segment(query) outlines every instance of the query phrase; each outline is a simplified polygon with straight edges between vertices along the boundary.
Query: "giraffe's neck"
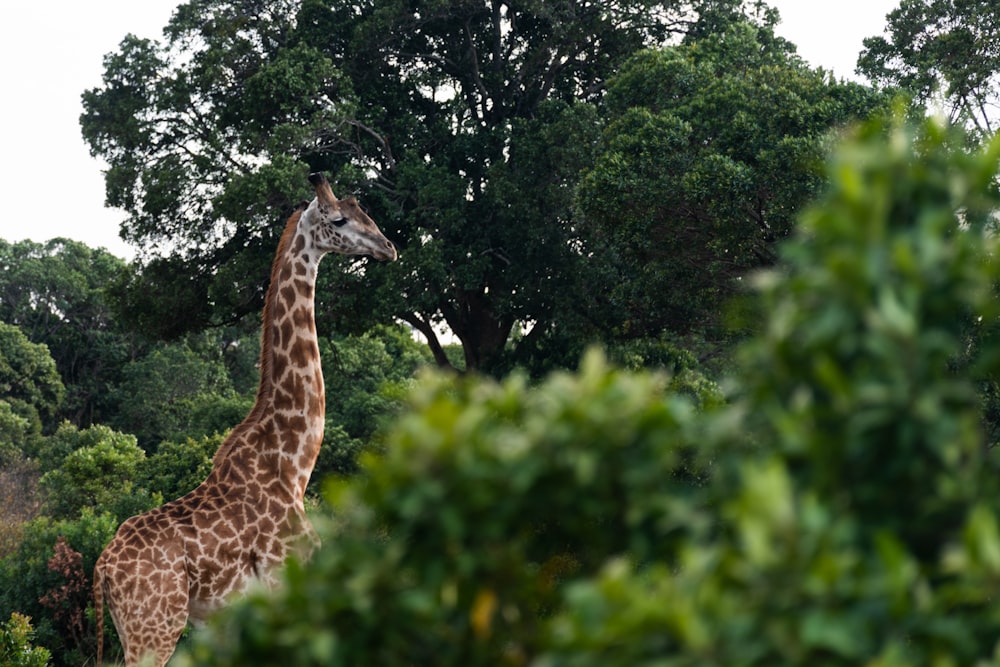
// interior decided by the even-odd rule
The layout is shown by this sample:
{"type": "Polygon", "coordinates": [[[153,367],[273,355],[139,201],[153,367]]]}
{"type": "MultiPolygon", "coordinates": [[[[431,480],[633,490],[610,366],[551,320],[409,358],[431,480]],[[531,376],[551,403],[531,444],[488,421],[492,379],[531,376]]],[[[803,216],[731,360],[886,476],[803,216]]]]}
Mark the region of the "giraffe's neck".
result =
{"type": "Polygon", "coordinates": [[[282,237],[272,268],[271,281],[265,302],[261,341],[261,376],[255,405],[247,421],[256,425],[262,437],[255,447],[267,472],[276,474],[301,500],[318,454],[324,431],[325,394],[314,314],[314,296],[318,264],[322,254],[308,252],[309,243],[298,229],[296,214],[290,221],[282,237]]]}

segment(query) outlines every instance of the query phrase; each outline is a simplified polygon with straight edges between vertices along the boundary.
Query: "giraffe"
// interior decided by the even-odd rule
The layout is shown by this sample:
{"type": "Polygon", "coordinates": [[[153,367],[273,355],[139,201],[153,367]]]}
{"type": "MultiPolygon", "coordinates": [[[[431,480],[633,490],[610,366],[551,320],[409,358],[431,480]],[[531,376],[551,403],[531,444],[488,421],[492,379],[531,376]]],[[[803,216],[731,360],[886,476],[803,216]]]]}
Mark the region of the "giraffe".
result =
{"type": "Polygon", "coordinates": [[[189,494],[125,521],[97,560],[94,575],[94,593],[97,616],[98,667],[102,661],[104,598],[121,639],[127,665],[165,665],[188,622],[198,624],[255,580],[274,586],[278,568],[290,554],[308,557],[318,541],[305,515],[304,492],[319,452],[324,429],[325,397],[314,316],[314,290],[319,260],[328,252],[395,261],[397,251],[353,198],[337,199],[322,173],[309,176],[316,197],[289,217],[277,249],[263,311],[259,386],[251,412],[220,445],[207,479],[189,494]]]}

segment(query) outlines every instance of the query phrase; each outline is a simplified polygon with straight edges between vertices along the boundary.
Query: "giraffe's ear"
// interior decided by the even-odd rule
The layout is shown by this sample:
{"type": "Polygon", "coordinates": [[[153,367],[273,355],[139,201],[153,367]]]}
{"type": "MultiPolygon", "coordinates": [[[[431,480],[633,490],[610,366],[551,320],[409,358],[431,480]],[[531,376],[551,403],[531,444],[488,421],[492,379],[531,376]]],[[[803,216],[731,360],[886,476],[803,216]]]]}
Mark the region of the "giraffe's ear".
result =
{"type": "Polygon", "coordinates": [[[320,172],[314,172],[309,175],[309,180],[314,187],[317,198],[322,202],[330,204],[335,203],[337,200],[324,174],[320,172]]]}

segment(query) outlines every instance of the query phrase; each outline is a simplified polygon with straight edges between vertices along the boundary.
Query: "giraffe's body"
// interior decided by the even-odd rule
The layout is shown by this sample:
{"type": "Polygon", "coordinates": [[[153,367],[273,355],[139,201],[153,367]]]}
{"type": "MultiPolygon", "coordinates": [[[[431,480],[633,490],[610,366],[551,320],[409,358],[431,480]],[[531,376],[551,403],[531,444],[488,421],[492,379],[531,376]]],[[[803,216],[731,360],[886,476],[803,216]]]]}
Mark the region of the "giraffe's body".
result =
{"type": "Polygon", "coordinates": [[[353,199],[337,200],[322,175],[311,176],[318,197],[305,209],[291,215],[278,246],[263,314],[260,384],[253,410],[220,446],[207,479],[189,494],[124,522],[97,562],[94,579],[95,605],[98,615],[98,665],[101,659],[103,602],[105,598],[125,651],[126,664],[165,665],[188,621],[200,622],[253,582],[273,583],[276,570],[290,554],[306,556],[317,541],[304,512],[304,493],[323,439],[325,396],[314,317],[314,293],[318,262],[325,253],[368,254],[382,260],[394,260],[397,252],[353,199]]]}

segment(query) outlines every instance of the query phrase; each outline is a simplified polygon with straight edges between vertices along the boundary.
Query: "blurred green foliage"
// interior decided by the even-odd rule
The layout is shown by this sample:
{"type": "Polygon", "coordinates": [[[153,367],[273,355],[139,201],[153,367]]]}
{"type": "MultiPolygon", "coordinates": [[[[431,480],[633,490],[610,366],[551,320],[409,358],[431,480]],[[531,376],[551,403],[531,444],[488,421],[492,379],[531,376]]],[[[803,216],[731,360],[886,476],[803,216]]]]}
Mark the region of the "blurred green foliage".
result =
{"type": "Polygon", "coordinates": [[[1000,139],[976,154],[933,122],[911,125],[894,119],[872,122],[857,131],[829,164],[830,189],[804,216],[802,231],[782,249],[782,267],[754,280],[766,323],[737,354],[737,371],[727,401],[697,400],[707,387],[671,387],[669,374],[618,370],[592,352],[576,374],[555,374],[534,386],[516,374],[501,382],[426,376],[411,395],[411,405],[386,436],[384,453],[365,455],[362,476],[330,486],[331,517],[323,547],[309,564],[291,563],[281,591],[255,593],[215,620],[179,658],[180,665],[415,665],[999,665],[1000,509],[996,452],[986,446],[978,383],[996,372],[998,242],[993,230],[1000,139]]]}
{"type": "Polygon", "coordinates": [[[34,631],[30,622],[30,618],[13,611],[10,617],[0,628],[0,663],[6,667],[45,667],[49,664],[50,652],[45,648],[31,646],[34,635],[34,631]]]}
{"type": "MultiPolygon", "coordinates": [[[[641,22],[615,34],[595,4],[532,2],[519,7],[502,70],[531,73],[547,50],[570,42],[600,57],[543,93],[507,105],[502,77],[465,86],[466,98],[434,95],[477,69],[435,70],[442,44],[479,63],[467,44],[493,40],[486,13],[460,21],[453,3],[427,3],[447,18],[430,22],[401,2],[358,20],[350,8],[306,1],[236,27],[198,15],[227,2],[188,3],[172,22],[172,40],[203,36],[200,84],[250,143],[275,157],[233,176],[211,201],[198,201],[186,180],[230,161],[158,153],[139,193],[134,146],[183,147],[185,142],[147,142],[155,125],[137,123],[151,102],[184,115],[191,106],[185,60],[169,65],[154,44],[129,37],[107,62],[107,87],[88,93],[88,133],[96,151],[121,157],[108,173],[109,195],[133,212],[133,238],[152,244],[188,237],[192,254],[132,267],[68,240],[0,246],[0,501],[0,611],[30,614],[55,665],[81,665],[94,647],[65,633],[42,600],[67,584],[50,565],[57,542],[79,555],[86,573],[122,518],[193,489],[206,475],[218,443],[251,407],[256,383],[257,334],[230,326],[179,337],[257,306],[276,228],[267,222],[301,190],[305,162],[339,172],[343,188],[359,187],[385,229],[407,243],[402,260],[377,272],[345,260],[321,279],[320,331],[359,331],[393,313],[427,333],[432,322],[449,321],[465,346],[431,350],[440,364],[512,375],[500,382],[413,374],[430,360],[401,326],[321,339],[328,396],[327,430],[308,500],[332,473],[321,522],[326,544],[310,564],[291,563],[281,593],[252,595],[192,643],[179,664],[732,665],[1000,665],[995,599],[1000,576],[996,443],[1000,417],[995,210],[999,141],[974,154],[968,140],[930,123],[877,122],[861,127],[822,170],[832,129],[881,106],[883,96],[808,68],[773,31],[777,16],[761,4],[708,0],[682,43],[625,58],[644,42],[641,22]],[[751,284],[749,339],[735,355],[718,339],[725,298],[751,284]],[[419,76],[399,77],[368,37],[386,30],[432,62],[419,76]],[[219,215],[243,222],[224,247],[208,249],[219,215]],[[535,377],[554,367],[576,367],[586,341],[600,338],[608,350],[585,355],[577,372],[535,377]],[[314,144],[336,125],[342,133],[344,155],[314,144]],[[145,341],[122,326],[158,329],[170,342],[145,341]],[[498,120],[457,128],[453,117],[470,112],[498,120]],[[112,318],[103,291],[113,282],[120,317],[112,318]],[[558,13],[582,10],[587,21],[551,21],[558,13]],[[120,135],[97,133],[95,110],[120,135]],[[824,197],[802,216],[799,206],[823,188],[824,197]],[[339,104],[312,107],[319,90],[339,104]],[[141,92],[153,84],[172,93],[162,98],[141,92]],[[419,98],[422,112],[398,113],[419,98]],[[364,84],[363,108],[351,84],[364,84]]],[[[23,648],[33,640],[26,617],[12,616],[2,636],[23,648]]],[[[648,19],[644,0],[626,3],[624,17],[648,19]]],[[[45,664],[43,650],[18,655],[45,664]]]]}
{"type": "Polygon", "coordinates": [[[996,486],[984,486],[997,471],[996,458],[987,454],[977,380],[996,375],[998,348],[993,330],[1000,310],[995,287],[998,276],[995,256],[996,166],[1000,140],[983,153],[967,154],[959,137],[930,122],[919,128],[869,126],[831,162],[832,186],[827,196],[803,216],[801,240],[784,248],[786,270],[757,278],[768,323],[745,352],[742,375],[758,431],[771,449],[781,454],[811,488],[827,496],[837,509],[856,516],[872,532],[888,530],[905,540],[909,548],[928,555],[940,549],[940,526],[959,523],[972,502],[996,492],[996,486]],[[844,485],[851,478],[872,483],[844,485]]]}
{"type": "Polygon", "coordinates": [[[690,465],[687,425],[695,411],[690,400],[679,396],[663,400],[667,376],[611,371],[598,354],[585,361],[580,375],[558,374],[535,387],[516,374],[499,384],[427,376],[413,393],[414,404],[391,428],[383,453],[366,455],[363,476],[331,486],[330,499],[341,527],[308,568],[292,567],[286,596],[278,600],[254,597],[221,627],[217,642],[196,645],[192,651],[215,664],[269,664],[280,658],[294,664],[497,664],[498,654],[537,651],[540,612],[558,603],[559,580],[602,563],[607,553],[636,553],[650,558],[655,536],[668,537],[684,512],[683,489],[692,494],[702,482],[700,471],[690,465]],[[350,637],[338,635],[337,627],[352,628],[350,637]]]}

